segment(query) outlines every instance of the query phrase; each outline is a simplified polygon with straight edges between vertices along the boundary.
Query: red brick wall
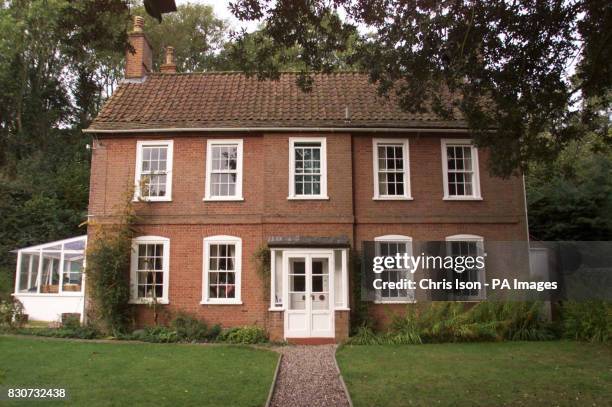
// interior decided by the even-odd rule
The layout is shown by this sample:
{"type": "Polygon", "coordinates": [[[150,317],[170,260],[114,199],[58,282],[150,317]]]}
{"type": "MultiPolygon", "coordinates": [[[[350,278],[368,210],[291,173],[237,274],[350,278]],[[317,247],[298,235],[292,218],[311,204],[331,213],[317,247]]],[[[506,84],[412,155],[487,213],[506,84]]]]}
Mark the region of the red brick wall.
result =
{"type": "MultiPolygon", "coordinates": [[[[265,293],[252,259],[253,252],[271,236],[285,235],[328,236],[347,235],[359,250],[362,241],[386,234],[401,234],[410,236],[415,240],[443,240],[447,236],[460,233],[481,235],[487,240],[527,240],[522,179],[517,177],[505,180],[491,177],[486,169],[488,156],[484,150],[479,151],[482,201],[442,201],[443,189],[440,136],[427,135],[409,136],[412,201],[373,201],[372,135],[326,134],[229,134],[216,135],[183,133],[179,135],[131,135],[119,137],[102,136],[93,153],[89,213],[98,222],[112,222],[114,209],[124,201],[126,192],[134,183],[137,140],[174,139],[172,202],[137,203],[136,207],[142,223],[140,227],[142,234],[158,235],[170,238],[170,303],[166,308],[171,311],[183,310],[194,313],[212,323],[220,322],[225,326],[253,324],[269,327],[272,334],[279,329],[278,317],[269,315],[269,294],[265,293]],[[201,305],[202,291],[202,238],[218,234],[242,237],[243,250],[242,269],[242,305],[201,305]],[[327,137],[328,200],[308,201],[287,200],[289,176],[289,137],[327,137]],[[244,140],[243,202],[204,202],[206,143],[208,137],[228,139],[240,138],[244,140]]],[[[397,138],[397,136],[376,134],[375,137],[397,138]]],[[[145,306],[141,306],[143,315],[148,312],[145,306]]]]}
{"type": "Polygon", "coordinates": [[[131,53],[128,49],[126,53],[125,79],[143,78],[147,72],[152,71],[152,50],[146,35],[142,33],[133,32],[129,34],[129,41],[135,52],[131,53]]]}

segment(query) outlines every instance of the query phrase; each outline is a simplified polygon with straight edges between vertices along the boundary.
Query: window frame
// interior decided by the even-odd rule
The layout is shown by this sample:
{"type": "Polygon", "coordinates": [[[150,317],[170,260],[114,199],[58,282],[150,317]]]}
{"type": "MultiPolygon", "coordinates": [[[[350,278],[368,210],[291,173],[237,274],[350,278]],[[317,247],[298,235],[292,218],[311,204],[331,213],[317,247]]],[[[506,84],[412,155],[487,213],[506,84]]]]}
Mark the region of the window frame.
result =
{"type": "MultiPolygon", "coordinates": [[[[466,234],[457,234],[449,236],[445,237],[446,247],[446,255],[450,256],[452,255],[450,242],[475,242],[477,249],[477,256],[486,256],[484,245],[484,237],[478,235],[466,234]]],[[[459,299],[464,302],[477,301],[481,301],[486,300],[487,296],[486,277],[486,262],[485,266],[479,274],[478,280],[482,285],[482,291],[476,296],[460,296],[459,299]]]]}
{"type": "Polygon", "coordinates": [[[288,200],[328,200],[327,181],[327,170],[326,137],[289,137],[289,191],[288,200]],[[321,173],[320,188],[320,194],[316,195],[296,195],[295,190],[295,143],[320,143],[321,154],[320,155],[321,162],[320,169],[321,173]]]}
{"type": "Polygon", "coordinates": [[[170,250],[170,239],[165,237],[148,235],[150,236],[140,236],[132,239],[132,249],[130,265],[130,304],[151,304],[154,302],[152,298],[138,298],[138,246],[141,244],[162,244],[164,253],[162,263],[164,279],[162,293],[162,297],[156,299],[156,304],[169,304],[169,282],[170,250]]]}
{"type": "Polygon", "coordinates": [[[411,177],[409,154],[409,139],[378,138],[374,138],[372,142],[373,148],[373,155],[374,193],[373,200],[413,200],[411,193],[411,184],[410,175],[411,177]],[[385,145],[402,145],[403,155],[404,195],[380,195],[379,178],[379,163],[378,148],[380,144],[385,145]]]}
{"type": "Polygon", "coordinates": [[[241,294],[242,248],[242,239],[235,236],[221,235],[207,237],[203,239],[203,267],[202,290],[202,300],[199,304],[206,305],[242,305],[241,294]],[[209,298],[209,268],[210,246],[216,244],[235,244],[234,276],[235,280],[235,298],[209,298]]]}
{"type": "Polygon", "coordinates": [[[209,139],[207,142],[206,157],[205,194],[204,201],[243,201],[243,148],[243,139],[209,139]],[[212,196],[212,150],[214,146],[218,146],[220,145],[233,145],[237,146],[236,171],[237,175],[236,182],[235,194],[231,196],[212,196]]]}
{"type": "Polygon", "coordinates": [[[473,143],[472,139],[441,139],[441,150],[443,178],[443,189],[444,193],[443,200],[473,200],[482,200],[480,184],[480,175],[478,153],[478,148],[473,143]],[[472,195],[449,195],[448,176],[449,172],[448,165],[447,147],[454,146],[470,147],[471,149],[473,173],[472,182],[472,195]]]}
{"type": "MultiPolygon", "coordinates": [[[[410,252],[410,255],[413,255],[413,241],[412,237],[403,235],[382,235],[374,238],[375,246],[375,256],[379,256],[379,243],[399,243],[406,244],[410,252]]],[[[412,296],[394,298],[388,297],[382,297],[380,290],[376,290],[376,298],[374,303],[379,304],[405,304],[416,303],[416,290],[406,290],[408,291],[412,291],[412,296]]],[[[410,274],[410,271],[406,271],[410,274]]]]}
{"type": "Polygon", "coordinates": [[[173,140],[137,140],[136,157],[135,174],[134,185],[135,185],[133,201],[160,202],[167,202],[172,201],[172,184],[173,162],[173,140]],[[162,197],[145,197],[141,195],[141,188],[140,181],[142,174],[143,147],[152,147],[154,146],[167,146],[166,169],[166,195],[162,197]]]}

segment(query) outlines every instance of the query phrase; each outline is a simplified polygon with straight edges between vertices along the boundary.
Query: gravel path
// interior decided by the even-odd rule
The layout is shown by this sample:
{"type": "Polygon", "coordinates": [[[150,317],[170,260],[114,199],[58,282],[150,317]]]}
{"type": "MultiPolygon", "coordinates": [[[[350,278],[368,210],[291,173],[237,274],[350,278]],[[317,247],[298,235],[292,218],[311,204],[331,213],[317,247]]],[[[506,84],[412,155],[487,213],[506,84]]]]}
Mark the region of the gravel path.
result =
{"type": "Polygon", "coordinates": [[[271,402],[271,407],[335,407],[340,406],[345,407],[349,405],[335,362],[335,355],[336,345],[323,345],[319,346],[287,346],[278,349],[283,355],[275,389],[271,402]]]}

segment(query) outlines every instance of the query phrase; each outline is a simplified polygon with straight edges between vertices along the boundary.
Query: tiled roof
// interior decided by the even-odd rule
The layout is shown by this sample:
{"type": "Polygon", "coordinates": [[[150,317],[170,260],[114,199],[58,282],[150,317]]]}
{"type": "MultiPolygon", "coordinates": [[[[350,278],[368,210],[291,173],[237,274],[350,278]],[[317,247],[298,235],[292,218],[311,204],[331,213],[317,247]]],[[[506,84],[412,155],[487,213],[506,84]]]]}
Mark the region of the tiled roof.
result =
{"type": "Polygon", "coordinates": [[[465,128],[465,123],[461,121],[446,121],[432,113],[412,113],[401,111],[393,94],[388,98],[378,97],[376,85],[369,82],[367,74],[351,72],[313,75],[314,82],[311,92],[302,92],[296,84],[296,73],[283,73],[279,80],[259,80],[255,77],[235,72],[212,72],[210,73],[176,74],[151,73],[143,82],[123,82],[107,102],[89,129],[100,130],[215,128],[323,127],[366,128],[386,127],[403,128],[465,128]]]}

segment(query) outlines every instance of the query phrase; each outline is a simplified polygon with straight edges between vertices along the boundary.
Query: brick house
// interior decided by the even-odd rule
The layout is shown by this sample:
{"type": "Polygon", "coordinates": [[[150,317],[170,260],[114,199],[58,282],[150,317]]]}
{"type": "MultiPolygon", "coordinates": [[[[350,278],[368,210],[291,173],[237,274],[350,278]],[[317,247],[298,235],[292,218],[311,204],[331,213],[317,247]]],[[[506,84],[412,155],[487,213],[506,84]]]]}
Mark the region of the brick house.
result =
{"type": "MultiPolygon", "coordinates": [[[[295,73],[283,73],[278,81],[261,81],[237,72],[177,74],[170,51],[160,72],[151,72],[153,54],[138,18],[129,39],[136,52],[127,54],[126,77],[86,132],[94,135],[90,193],[89,217],[97,222],[112,223],[116,206],[124,200],[125,193],[136,185],[135,198],[141,236],[134,240],[131,275],[133,304],[143,304],[153,295],[170,311],[184,310],[208,321],[228,326],[257,324],[266,328],[273,339],[322,338],[341,340],[348,336],[350,306],[361,299],[350,296],[349,252],[362,250],[363,242],[375,241],[379,250],[411,250],[412,241],[454,241],[461,250],[481,250],[486,241],[528,241],[523,182],[519,176],[501,180],[487,174],[488,152],[472,145],[465,122],[443,120],[430,113],[416,114],[401,111],[393,97],[382,99],[363,73],[315,74],[311,93],[298,90],[295,73]],[[270,248],[270,281],[265,282],[256,270],[253,254],[262,247],[270,248]],[[154,281],[142,274],[153,269],[154,281]]],[[[383,322],[388,310],[400,310],[416,299],[402,292],[386,293],[369,307],[373,317],[383,322]]],[[[149,306],[137,305],[139,324],[150,322],[149,306]]]]}

